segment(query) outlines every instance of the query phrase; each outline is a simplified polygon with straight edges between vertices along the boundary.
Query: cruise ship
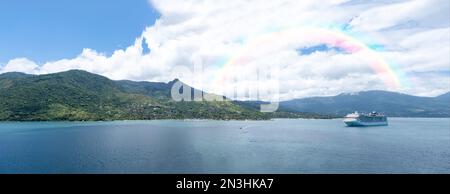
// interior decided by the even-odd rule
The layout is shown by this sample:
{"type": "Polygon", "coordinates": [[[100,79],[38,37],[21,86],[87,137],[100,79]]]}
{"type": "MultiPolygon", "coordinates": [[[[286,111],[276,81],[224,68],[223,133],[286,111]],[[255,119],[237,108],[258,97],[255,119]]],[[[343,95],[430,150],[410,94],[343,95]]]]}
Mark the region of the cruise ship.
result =
{"type": "Polygon", "coordinates": [[[388,124],[387,118],[385,115],[375,112],[374,112],[367,114],[361,114],[357,112],[356,112],[349,114],[345,117],[344,122],[347,126],[352,127],[371,126],[387,126],[388,124]]]}

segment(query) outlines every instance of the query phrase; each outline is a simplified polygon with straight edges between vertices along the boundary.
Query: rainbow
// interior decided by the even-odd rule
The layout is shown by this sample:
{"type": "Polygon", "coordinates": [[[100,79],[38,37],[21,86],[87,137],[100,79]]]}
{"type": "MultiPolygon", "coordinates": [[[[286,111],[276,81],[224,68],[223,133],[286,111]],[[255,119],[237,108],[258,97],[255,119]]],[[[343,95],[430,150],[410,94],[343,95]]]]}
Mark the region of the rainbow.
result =
{"type": "Polygon", "coordinates": [[[351,54],[356,53],[361,54],[368,61],[370,61],[368,65],[385,84],[389,89],[398,89],[404,86],[404,82],[400,81],[404,78],[404,74],[400,71],[392,64],[386,62],[380,55],[375,46],[366,44],[355,36],[347,32],[341,28],[300,27],[293,28],[284,28],[280,30],[273,30],[267,33],[260,34],[249,40],[234,54],[219,65],[220,69],[214,77],[213,83],[214,83],[216,87],[223,85],[225,81],[232,72],[233,68],[247,64],[252,59],[248,55],[254,50],[260,49],[262,45],[275,43],[281,39],[294,39],[299,36],[299,34],[318,44],[325,44],[335,48],[341,49],[347,53],[351,54]]]}

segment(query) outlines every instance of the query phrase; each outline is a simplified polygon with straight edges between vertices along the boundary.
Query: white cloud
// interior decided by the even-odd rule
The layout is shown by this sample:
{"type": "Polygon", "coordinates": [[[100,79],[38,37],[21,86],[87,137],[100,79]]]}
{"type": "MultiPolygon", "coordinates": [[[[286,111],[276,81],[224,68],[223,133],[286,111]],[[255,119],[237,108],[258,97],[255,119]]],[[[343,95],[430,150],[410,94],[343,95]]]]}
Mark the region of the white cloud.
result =
{"type": "Polygon", "coordinates": [[[72,69],[82,69],[116,79],[123,79],[157,81],[169,81],[177,77],[195,86],[204,86],[206,90],[213,91],[218,87],[229,87],[246,83],[255,84],[248,80],[259,70],[276,66],[280,66],[280,96],[285,99],[319,95],[332,95],[344,92],[377,89],[394,90],[419,95],[435,95],[449,90],[450,48],[449,2],[445,0],[422,0],[389,2],[371,1],[365,3],[343,0],[315,1],[297,1],[287,0],[273,1],[251,0],[247,1],[235,0],[188,0],[184,1],[168,0],[154,0],[150,3],[160,12],[161,16],[154,25],[144,30],[141,37],[137,38],[134,44],[123,50],[117,50],[110,57],[90,49],[84,49],[80,55],[75,58],[49,62],[38,65],[34,62],[24,58],[11,60],[2,68],[0,72],[17,71],[41,74],[57,72],[72,69]],[[298,48],[328,43],[325,39],[298,27],[311,27],[329,30],[348,23],[349,33],[366,43],[383,45],[383,49],[378,51],[377,55],[396,67],[396,71],[404,75],[403,81],[410,87],[394,88],[385,84],[369,65],[374,59],[361,52],[343,53],[331,50],[302,55],[297,52],[298,48]],[[235,69],[229,72],[244,74],[244,79],[238,79],[236,83],[220,82],[218,76],[222,74],[221,66],[234,59],[239,59],[235,69]],[[204,64],[204,81],[196,82],[197,75],[179,75],[177,67],[192,67],[198,60],[204,64]],[[150,54],[143,53],[142,44],[151,50],[150,54]]]}
{"type": "Polygon", "coordinates": [[[0,72],[21,72],[34,73],[38,72],[39,68],[39,66],[34,62],[28,59],[24,58],[15,58],[17,59],[10,60],[6,65],[2,67],[0,72]]]}

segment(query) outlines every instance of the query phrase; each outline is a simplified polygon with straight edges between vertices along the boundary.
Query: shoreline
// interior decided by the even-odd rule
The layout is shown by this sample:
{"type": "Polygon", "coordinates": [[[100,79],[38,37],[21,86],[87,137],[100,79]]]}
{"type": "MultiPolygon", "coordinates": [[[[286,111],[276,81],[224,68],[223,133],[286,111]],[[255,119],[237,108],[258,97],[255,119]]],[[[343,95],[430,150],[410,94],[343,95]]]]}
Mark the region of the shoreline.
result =
{"type": "Polygon", "coordinates": [[[322,118],[273,118],[271,119],[261,119],[257,120],[253,119],[244,119],[240,120],[234,119],[225,120],[215,119],[163,119],[141,120],[83,120],[85,121],[77,120],[49,120],[33,121],[11,120],[0,120],[0,123],[8,123],[6,122],[15,123],[39,123],[54,122],[58,122],[79,123],[100,122],[123,122],[144,121],[187,121],[185,122],[194,121],[202,122],[207,121],[225,121],[223,122],[230,121],[266,121],[283,120],[281,119],[288,120],[327,120],[340,119],[338,118],[332,118],[328,119],[322,118]]]}
{"type": "MultiPolygon", "coordinates": [[[[34,121],[12,120],[0,120],[0,124],[3,123],[48,123],[52,122],[59,123],[88,123],[95,122],[99,123],[106,122],[137,122],[160,121],[173,121],[196,122],[219,121],[227,122],[225,121],[234,121],[232,122],[241,121],[245,122],[264,121],[289,120],[336,120],[343,119],[343,117],[338,117],[336,118],[282,118],[260,119],[259,120],[253,119],[228,119],[230,120],[220,119],[162,119],[140,120],[45,120],[37,121],[39,120],[34,121]]],[[[397,118],[410,119],[449,119],[450,117],[388,117],[390,118],[399,119],[397,118]]]]}

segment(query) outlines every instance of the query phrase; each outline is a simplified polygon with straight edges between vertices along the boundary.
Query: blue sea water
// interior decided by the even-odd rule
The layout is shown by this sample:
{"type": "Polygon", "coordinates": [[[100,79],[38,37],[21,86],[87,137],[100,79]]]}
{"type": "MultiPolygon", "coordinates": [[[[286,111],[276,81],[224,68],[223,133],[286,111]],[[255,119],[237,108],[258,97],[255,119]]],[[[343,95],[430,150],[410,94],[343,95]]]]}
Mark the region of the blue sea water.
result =
{"type": "Polygon", "coordinates": [[[428,118],[390,118],[390,126],[358,128],[345,127],[341,120],[323,120],[279,119],[271,121],[127,121],[103,122],[0,122],[0,173],[450,173],[450,119],[428,118]]]}

